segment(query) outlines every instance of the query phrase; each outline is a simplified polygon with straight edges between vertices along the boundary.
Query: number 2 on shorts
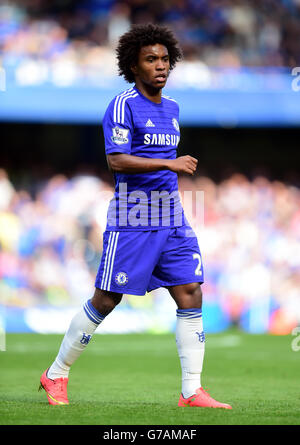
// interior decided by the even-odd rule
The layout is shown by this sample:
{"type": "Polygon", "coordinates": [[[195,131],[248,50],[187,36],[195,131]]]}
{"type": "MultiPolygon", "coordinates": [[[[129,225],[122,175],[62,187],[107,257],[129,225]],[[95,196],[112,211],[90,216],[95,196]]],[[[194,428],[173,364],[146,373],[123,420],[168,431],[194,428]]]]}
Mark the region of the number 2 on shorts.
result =
{"type": "Polygon", "coordinates": [[[198,260],[198,264],[195,270],[195,275],[200,276],[198,275],[202,275],[202,272],[201,267],[202,263],[200,254],[196,253],[193,254],[193,259],[197,259],[198,260]]]}

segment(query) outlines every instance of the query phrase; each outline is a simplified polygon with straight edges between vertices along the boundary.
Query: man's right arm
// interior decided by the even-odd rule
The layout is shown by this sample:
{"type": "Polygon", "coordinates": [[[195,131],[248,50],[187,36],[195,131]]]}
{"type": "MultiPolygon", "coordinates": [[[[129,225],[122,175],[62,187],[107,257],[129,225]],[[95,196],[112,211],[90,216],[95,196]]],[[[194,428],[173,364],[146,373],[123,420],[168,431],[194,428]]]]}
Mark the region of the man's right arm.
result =
{"type": "Polygon", "coordinates": [[[178,173],[184,173],[193,175],[197,167],[198,160],[188,155],[179,157],[175,159],[167,159],[155,158],[155,159],[137,156],[121,153],[107,154],[107,161],[110,169],[114,172],[128,174],[136,174],[149,172],[163,170],[169,170],[178,173]]]}

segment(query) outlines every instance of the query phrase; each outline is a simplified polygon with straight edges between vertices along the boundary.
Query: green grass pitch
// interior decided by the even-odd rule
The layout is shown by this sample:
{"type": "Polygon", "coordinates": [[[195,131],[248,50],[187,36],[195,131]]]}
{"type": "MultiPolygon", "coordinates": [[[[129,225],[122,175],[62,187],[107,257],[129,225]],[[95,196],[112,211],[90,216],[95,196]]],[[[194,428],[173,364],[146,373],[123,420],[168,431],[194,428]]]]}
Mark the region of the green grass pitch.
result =
{"type": "Polygon", "coordinates": [[[206,349],[202,379],[203,386],[216,399],[232,404],[233,410],[193,408],[177,408],[180,391],[180,366],[173,334],[157,335],[140,334],[118,335],[95,335],[86,350],[72,367],[68,389],[70,405],[61,407],[49,406],[44,391],[38,392],[40,374],[51,364],[55,357],[63,335],[21,334],[7,334],[6,339],[6,352],[0,352],[0,425],[214,425],[299,425],[300,411],[299,366],[300,352],[294,352],[291,347],[292,336],[250,335],[234,329],[220,334],[206,334],[206,349]]]}

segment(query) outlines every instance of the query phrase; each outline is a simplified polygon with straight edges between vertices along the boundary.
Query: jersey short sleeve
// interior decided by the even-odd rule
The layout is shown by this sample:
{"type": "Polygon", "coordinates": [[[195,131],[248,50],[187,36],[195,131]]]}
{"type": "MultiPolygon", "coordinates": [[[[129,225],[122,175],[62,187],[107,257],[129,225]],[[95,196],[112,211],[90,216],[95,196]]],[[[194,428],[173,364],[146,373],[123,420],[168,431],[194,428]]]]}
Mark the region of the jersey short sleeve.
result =
{"type": "Polygon", "coordinates": [[[107,109],[102,122],[105,142],[105,148],[106,154],[121,153],[131,154],[131,149],[133,126],[131,112],[126,99],[128,96],[119,95],[109,105],[107,109]]]}

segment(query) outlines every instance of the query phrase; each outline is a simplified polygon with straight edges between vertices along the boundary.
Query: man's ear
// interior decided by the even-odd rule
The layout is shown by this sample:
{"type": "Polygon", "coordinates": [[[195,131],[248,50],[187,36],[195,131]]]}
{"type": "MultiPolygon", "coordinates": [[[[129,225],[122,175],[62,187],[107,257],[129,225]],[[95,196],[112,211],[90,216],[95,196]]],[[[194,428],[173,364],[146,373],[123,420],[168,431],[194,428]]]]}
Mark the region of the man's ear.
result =
{"type": "Polygon", "coordinates": [[[134,75],[137,75],[137,66],[136,65],[131,67],[130,68],[134,75]]]}

